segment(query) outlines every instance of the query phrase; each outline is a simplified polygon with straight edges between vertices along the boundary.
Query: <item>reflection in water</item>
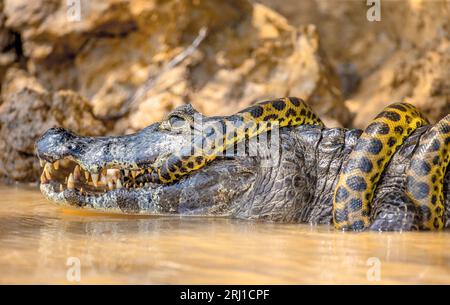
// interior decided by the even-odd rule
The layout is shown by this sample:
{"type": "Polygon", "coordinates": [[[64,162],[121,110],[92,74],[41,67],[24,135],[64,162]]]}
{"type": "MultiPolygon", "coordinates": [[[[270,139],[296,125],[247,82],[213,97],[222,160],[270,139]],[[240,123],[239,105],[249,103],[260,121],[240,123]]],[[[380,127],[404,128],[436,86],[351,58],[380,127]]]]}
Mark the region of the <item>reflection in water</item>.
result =
{"type": "Polygon", "coordinates": [[[64,210],[47,202],[37,190],[1,186],[0,221],[0,283],[28,283],[39,282],[68,283],[66,276],[69,267],[65,265],[69,257],[77,257],[81,262],[81,283],[315,283],[372,283],[367,276],[371,271],[368,261],[372,257],[379,261],[380,280],[385,283],[416,282],[428,282],[441,283],[450,282],[450,234],[446,232],[434,233],[348,233],[334,231],[331,227],[312,227],[307,225],[262,223],[215,218],[128,217],[64,210]]]}

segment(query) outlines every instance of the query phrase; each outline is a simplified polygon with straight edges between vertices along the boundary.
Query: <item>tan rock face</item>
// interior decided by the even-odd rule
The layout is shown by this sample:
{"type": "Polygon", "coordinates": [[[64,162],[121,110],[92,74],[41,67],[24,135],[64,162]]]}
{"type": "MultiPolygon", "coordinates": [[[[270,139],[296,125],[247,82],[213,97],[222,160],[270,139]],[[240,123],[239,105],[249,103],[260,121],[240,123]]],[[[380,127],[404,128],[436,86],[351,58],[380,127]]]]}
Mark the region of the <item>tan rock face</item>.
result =
{"type": "Polygon", "coordinates": [[[449,76],[450,66],[449,38],[450,24],[450,2],[443,0],[429,1],[425,0],[381,1],[381,22],[369,22],[366,17],[368,7],[365,1],[344,1],[304,0],[300,6],[299,1],[293,0],[278,1],[274,0],[262,0],[261,2],[275,9],[287,17],[291,24],[300,25],[311,23],[316,25],[321,38],[323,48],[329,57],[331,64],[340,74],[344,95],[349,98],[344,102],[355,115],[354,126],[361,128],[385,106],[393,102],[406,101],[418,106],[434,123],[450,112],[450,80],[449,76]]]}
{"type": "Polygon", "coordinates": [[[131,114],[117,123],[114,133],[123,133],[139,129],[154,121],[159,120],[169,111],[182,103],[191,102],[206,114],[223,114],[233,112],[258,100],[288,95],[295,95],[305,98],[311,98],[318,112],[338,124],[349,124],[351,118],[342,103],[336,80],[324,59],[319,54],[319,39],[314,27],[305,27],[299,31],[290,25],[283,17],[260,5],[254,5],[246,1],[81,1],[80,21],[68,21],[68,7],[57,1],[37,1],[32,5],[25,5],[19,1],[6,1],[5,12],[9,16],[7,25],[23,33],[24,54],[28,57],[28,68],[49,90],[70,89],[77,91],[91,101],[95,114],[99,117],[111,117],[119,112],[124,104],[149,77],[157,78],[155,84],[137,100],[131,114]],[[195,52],[170,71],[163,72],[168,62],[184,51],[195,38],[201,27],[208,27],[208,35],[195,52]],[[335,107],[339,109],[338,113],[329,111],[335,107]]]}
{"type": "Polygon", "coordinates": [[[0,107],[0,155],[0,176],[9,180],[28,181],[34,181],[39,174],[39,165],[35,156],[34,144],[41,134],[51,127],[61,127],[68,128],[78,133],[86,135],[100,135],[106,132],[104,125],[93,117],[91,107],[85,99],[75,92],[61,90],[51,94],[33,77],[21,70],[17,70],[13,68],[8,71],[3,84],[2,93],[2,98],[4,102],[0,107]]]}
{"type": "Polygon", "coordinates": [[[12,31],[5,26],[6,20],[6,16],[3,10],[4,6],[2,1],[0,0],[0,83],[3,81],[4,75],[7,69],[13,65],[18,60],[20,55],[16,53],[20,50],[16,50],[16,41],[17,37],[12,31]]]}

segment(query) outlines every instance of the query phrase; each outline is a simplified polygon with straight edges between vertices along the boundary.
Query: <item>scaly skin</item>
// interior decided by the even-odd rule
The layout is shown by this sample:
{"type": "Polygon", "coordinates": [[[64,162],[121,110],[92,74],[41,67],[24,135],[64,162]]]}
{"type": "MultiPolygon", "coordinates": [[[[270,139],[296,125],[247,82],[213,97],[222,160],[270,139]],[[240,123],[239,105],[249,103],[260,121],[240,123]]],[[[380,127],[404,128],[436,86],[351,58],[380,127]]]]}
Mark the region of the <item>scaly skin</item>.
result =
{"type": "MultiPolygon", "coordinates": [[[[256,218],[287,222],[332,223],[334,209],[339,208],[350,212],[349,206],[337,206],[341,202],[333,203],[336,191],[348,173],[356,173],[365,181],[371,181],[370,190],[363,195],[365,205],[358,205],[364,213],[352,214],[350,218],[357,220],[344,225],[345,228],[358,230],[368,227],[373,230],[409,230],[425,227],[419,224],[424,217],[424,208],[416,209],[417,204],[406,191],[406,171],[410,160],[416,156],[416,148],[430,126],[418,127],[425,122],[411,105],[397,104],[384,111],[365,131],[323,127],[320,121],[301,100],[288,98],[258,104],[229,117],[204,117],[188,105],[175,109],[162,123],[156,123],[135,134],[121,137],[81,137],[62,129],[50,129],[37,143],[38,157],[46,162],[41,180],[41,190],[46,197],[61,204],[103,211],[134,214],[211,215],[251,219],[256,218]],[[259,142],[248,141],[269,131],[268,138],[274,138],[274,125],[280,126],[279,157],[274,167],[264,167],[261,160],[271,152],[259,142]],[[245,151],[256,151],[258,155],[232,156],[221,154],[232,146],[245,145],[245,151]],[[380,163],[374,166],[375,159],[368,155],[368,142],[378,139],[384,146],[375,154],[380,163]],[[373,164],[370,172],[358,161],[367,158],[373,164]],[[204,123],[199,127],[192,123],[197,115],[204,123]],[[193,140],[189,136],[193,130],[202,136],[193,140]],[[401,115],[401,119],[393,121],[390,112],[401,115]],[[357,225],[360,216],[364,216],[363,227],[357,225]],[[192,143],[197,153],[190,155],[192,143]]],[[[449,226],[448,197],[449,189],[447,161],[439,165],[444,179],[441,185],[444,210],[442,220],[443,226],[449,226]]],[[[440,150],[444,160],[449,151],[440,150]]],[[[430,197],[427,207],[432,205],[430,197]]]]}
{"type": "Polygon", "coordinates": [[[334,208],[333,213],[335,226],[340,229],[347,229],[362,230],[370,225],[369,217],[370,209],[370,205],[372,201],[375,188],[385,167],[392,157],[396,150],[411,133],[417,128],[428,124],[427,120],[421,116],[420,112],[412,105],[404,103],[397,103],[386,107],[370,124],[364,131],[354,149],[351,153],[348,160],[344,163],[335,192],[334,199],[334,208]]]}
{"type": "MultiPolygon", "coordinates": [[[[283,98],[276,100],[262,102],[247,108],[232,116],[226,117],[204,127],[205,131],[201,133],[198,137],[194,137],[193,143],[181,148],[179,152],[175,153],[162,164],[154,168],[151,168],[150,172],[142,177],[142,182],[165,183],[171,183],[190,173],[199,169],[216,159],[218,154],[222,153],[229,147],[248,138],[251,138],[263,133],[271,130],[274,125],[281,127],[304,125],[304,124],[313,125],[324,126],[322,122],[317,116],[303,100],[293,97],[291,98],[283,98]],[[191,152],[193,147],[194,153],[191,152]]],[[[168,119],[170,120],[177,115],[173,113],[168,119]]]]}
{"type": "Polygon", "coordinates": [[[450,115],[448,115],[440,121],[427,132],[419,143],[418,151],[413,158],[406,174],[407,180],[407,186],[406,193],[411,198],[414,203],[422,212],[422,217],[420,225],[421,229],[442,229],[444,225],[444,194],[443,189],[445,172],[449,162],[450,153],[450,115]]]}

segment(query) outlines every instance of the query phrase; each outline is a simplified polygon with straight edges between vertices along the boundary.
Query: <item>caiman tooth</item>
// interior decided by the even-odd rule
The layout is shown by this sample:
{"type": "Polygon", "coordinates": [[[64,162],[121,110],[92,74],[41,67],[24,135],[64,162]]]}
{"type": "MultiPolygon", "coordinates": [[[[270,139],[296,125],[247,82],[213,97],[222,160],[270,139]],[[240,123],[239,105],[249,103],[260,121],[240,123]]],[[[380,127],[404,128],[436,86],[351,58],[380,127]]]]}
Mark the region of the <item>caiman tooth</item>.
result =
{"type": "Polygon", "coordinates": [[[116,188],[118,189],[122,188],[122,184],[120,179],[117,179],[116,182],[116,188]]]}
{"type": "Polygon", "coordinates": [[[81,186],[80,191],[80,193],[83,194],[84,192],[83,188],[81,186]]]}
{"type": "Polygon", "coordinates": [[[126,170],[125,168],[124,173],[125,176],[129,176],[130,171],[127,169],[126,170]]]}
{"type": "Polygon", "coordinates": [[[58,161],[61,161],[59,162],[62,167],[68,167],[71,161],[68,159],[63,159],[58,161]]]}
{"type": "Polygon", "coordinates": [[[134,180],[137,175],[138,174],[136,170],[132,170],[131,173],[134,180]]]}
{"type": "Polygon", "coordinates": [[[39,162],[40,162],[40,166],[43,167],[44,167],[46,162],[44,160],[40,159],[39,162]]]}
{"type": "Polygon", "coordinates": [[[60,192],[63,192],[64,190],[62,183],[61,185],[60,183],[59,188],[60,192]]]}
{"type": "Polygon", "coordinates": [[[105,175],[101,175],[100,178],[100,180],[103,185],[107,185],[107,183],[108,181],[106,176],[105,175]]]}
{"type": "Polygon", "coordinates": [[[75,181],[74,181],[72,173],[71,173],[68,178],[67,184],[67,188],[70,189],[74,189],[75,185],[75,181]]]}
{"type": "Polygon", "coordinates": [[[45,178],[46,176],[47,180],[51,180],[51,176],[50,173],[51,169],[51,165],[50,163],[46,163],[44,168],[45,178]]]}
{"type": "Polygon", "coordinates": [[[100,174],[95,173],[91,174],[93,183],[96,188],[98,185],[99,175],[100,174]]]}
{"type": "Polygon", "coordinates": [[[84,171],[84,174],[86,182],[90,181],[89,180],[89,178],[90,174],[89,171],[84,171]]]}
{"type": "Polygon", "coordinates": [[[56,170],[58,170],[60,165],[59,160],[55,161],[53,164],[53,168],[56,170]]]}
{"type": "Polygon", "coordinates": [[[120,177],[120,170],[116,169],[107,169],[106,174],[106,178],[108,182],[110,181],[114,182],[116,179],[120,177]]]}
{"type": "Polygon", "coordinates": [[[107,182],[108,186],[109,191],[110,190],[113,190],[114,189],[114,185],[112,181],[113,180],[108,180],[108,184],[107,182]]]}
{"type": "Polygon", "coordinates": [[[108,177],[110,174],[113,177],[117,178],[120,177],[121,173],[120,175],[120,169],[108,169],[107,172],[108,177]]]}
{"type": "Polygon", "coordinates": [[[80,167],[79,165],[76,165],[73,172],[73,177],[75,181],[79,181],[81,176],[80,167]]]}
{"type": "Polygon", "coordinates": [[[44,171],[41,175],[40,180],[41,184],[45,184],[49,182],[48,181],[44,173],[44,171]]]}

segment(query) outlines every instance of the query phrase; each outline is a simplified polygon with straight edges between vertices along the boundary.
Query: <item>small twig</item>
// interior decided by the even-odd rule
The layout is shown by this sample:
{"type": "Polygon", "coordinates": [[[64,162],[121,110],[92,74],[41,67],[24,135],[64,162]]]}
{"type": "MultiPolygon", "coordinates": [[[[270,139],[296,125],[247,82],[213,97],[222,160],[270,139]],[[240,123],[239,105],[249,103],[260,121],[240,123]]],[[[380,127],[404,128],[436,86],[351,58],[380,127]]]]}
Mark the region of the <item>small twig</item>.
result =
{"type": "Polygon", "coordinates": [[[193,54],[198,47],[205,38],[207,34],[207,28],[203,26],[200,30],[198,35],[192,43],[184,50],[179,54],[169,61],[162,69],[158,74],[149,77],[142,87],[136,90],[134,94],[124,102],[120,110],[116,114],[103,116],[95,116],[99,119],[104,120],[115,120],[122,117],[128,113],[132,108],[138,99],[140,98],[153,87],[159,78],[167,72],[172,69],[178,65],[193,54]]]}

